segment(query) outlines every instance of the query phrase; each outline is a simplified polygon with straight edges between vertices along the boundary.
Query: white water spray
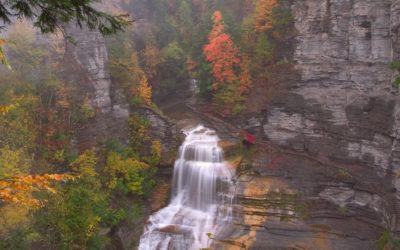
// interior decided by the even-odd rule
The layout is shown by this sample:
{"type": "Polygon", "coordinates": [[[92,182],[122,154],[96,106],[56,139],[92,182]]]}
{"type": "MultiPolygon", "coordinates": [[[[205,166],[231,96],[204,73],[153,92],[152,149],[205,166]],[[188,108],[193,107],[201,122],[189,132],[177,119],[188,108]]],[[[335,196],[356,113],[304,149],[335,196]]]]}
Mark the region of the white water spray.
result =
{"type": "Polygon", "coordinates": [[[145,228],[145,231],[140,240],[139,250],[166,250],[168,249],[185,250],[189,249],[198,250],[209,246],[210,240],[206,233],[217,234],[232,218],[232,202],[233,196],[231,178],[232,180],[232,174],[223,158],[223,151],[218,145],[219,139],[215,131],[206,128],[200,125],[193,129],[185,132],[186,138],[180,149],[179,157],[175,163],[174,169],[172,198],[169,205],[151,216],[145,228]]]}

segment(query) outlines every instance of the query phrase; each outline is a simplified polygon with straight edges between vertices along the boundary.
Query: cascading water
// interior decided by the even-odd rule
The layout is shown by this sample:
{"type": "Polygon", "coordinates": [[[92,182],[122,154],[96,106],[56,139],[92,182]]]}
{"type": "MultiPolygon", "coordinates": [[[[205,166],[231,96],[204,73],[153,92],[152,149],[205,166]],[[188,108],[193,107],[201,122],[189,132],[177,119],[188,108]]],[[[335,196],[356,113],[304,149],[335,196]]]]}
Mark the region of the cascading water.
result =
{"type": "Polygon", "coordinates": [[[198,250],[209,245],[209,238],[206,233],[215,234],[231,221],[232,215],[232,202],[233,196],[231,178],[232,180],[232,174],[226,162],[224,162],[222,149],[218,145],[219,139],[215,131],[206,128],[200,125],[193,129],[185,132],[186,138],[180,149],[179,157],[175,163],[174,169],[172,198],[169,205],[151,216],[145,228],[145,231],[140,240],[139,250],[169,249],[184,250],[191,249],[198,250]]]}

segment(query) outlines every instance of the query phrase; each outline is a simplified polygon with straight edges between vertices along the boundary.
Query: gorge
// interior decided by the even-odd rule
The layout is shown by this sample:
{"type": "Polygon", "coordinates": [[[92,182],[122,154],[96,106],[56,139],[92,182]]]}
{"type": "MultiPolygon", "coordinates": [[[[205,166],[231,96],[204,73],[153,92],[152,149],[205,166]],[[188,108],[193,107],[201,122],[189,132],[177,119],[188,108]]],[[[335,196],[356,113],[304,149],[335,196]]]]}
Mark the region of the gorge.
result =
{"type": "MultiPolygon", "coordinates": [[[[27,23],[16,24],[1,35],[7,42],[4,48],[13,70],[0,66],[0,215],[0,249],[338,249],[400,249],[400,102],[398,81],[400,69],[400,0],[134,0],[104,0],[101,8],[113,13],[129,13],[135,20],[135,25],[113,36],[104,37],[97,31],[69,23],[66,29],[75,42],[65,44],[63,38],[40,34],[27,23]],[[39,188],[31,193],[44,204],[34,208],[2,199],[3,177],[47,174],[70,174],[74,177],[53,185],[54,190],[41,192],[39,188]],[[254,141],[246,139],[246,135],[254,136],[254,141]]],[[[14,197],[28,197],[32,194],[15,192],[14,197]]]]}

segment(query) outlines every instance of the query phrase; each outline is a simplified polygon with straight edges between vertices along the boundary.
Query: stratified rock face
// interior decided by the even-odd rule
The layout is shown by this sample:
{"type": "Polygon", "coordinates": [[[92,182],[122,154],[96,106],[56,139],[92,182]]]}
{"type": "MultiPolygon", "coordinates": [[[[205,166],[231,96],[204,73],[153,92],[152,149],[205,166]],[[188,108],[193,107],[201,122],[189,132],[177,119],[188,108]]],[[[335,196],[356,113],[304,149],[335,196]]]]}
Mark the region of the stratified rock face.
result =
{"type": "Polygon", "coordinates": [[[296,67],[302,78],[291,86],[290,93],[278,101],[269,109],[263,126],[265,136],[276,143],[330,158],[350,162],[360,162],[376,169],[379,174],[385,175],[392,161],[391,152],[396,140],[396,113],[399,99],[391,85],[393,72],[388,66],[393,56],[391,27],[392,1],[388,0],[376,1],[354,0],[335,0],[311,1],[295,1],[293,8],[296,28],[299,34],[297,38],[298,42],[294,57],[296,67]]]}
{"type": "Polygon", "coordinates": [[[78,146],[82,150],[100,145],[108,139],[118,139],[127,144],[129,138],[128,119],[130,114],[129,105],[122,91],[111,80],[107,68],[108,60],[108,56],[104,38],[98,31],[90,31],[86,29],[70,28],[69,32],[74,38],[75,44],[68,44],[66,55],[67,65],[65,77],[70,83],[75,84],[82,94],[82,98],[86,97],[89,101],[92,107],[95,112],[95,116],[89,120],[85,127],[79,130],[78,138],[78,146]]]}
{"type": "MultiPolygon", "coordinates": [[[[288,84],[288,91],[271,102],[263,114],[250,120],[247,127],[260,131],[265,138],[281,146],[295,150],[314,157],[335,163],[360,166],[357,170],[362,175],[359,181],[380,183],[391,186],[381,192],[393,193],[389,206],[397,207],[399,212],[400,188],[400,180],[398,176],[400,172],[400,98],[397,88],[392,85],[395,72],[388,67],[389,62],[400,59],[400,0],[294,0],[292,7],[295,27],[297,31],[296,46],[294,57],[294,65],[301,78],[288,84]]],[[[363,194],[346,188],[327,188],[319,196],[342,207],[347,196],[355,197],[354,204],[367,202],[373,206],[376,197],[363,198],[363,194]]],[[[400,223],[397,215],[397,222],[389,223],[391,228],[395,230],[400,229],[400,223]]]]}

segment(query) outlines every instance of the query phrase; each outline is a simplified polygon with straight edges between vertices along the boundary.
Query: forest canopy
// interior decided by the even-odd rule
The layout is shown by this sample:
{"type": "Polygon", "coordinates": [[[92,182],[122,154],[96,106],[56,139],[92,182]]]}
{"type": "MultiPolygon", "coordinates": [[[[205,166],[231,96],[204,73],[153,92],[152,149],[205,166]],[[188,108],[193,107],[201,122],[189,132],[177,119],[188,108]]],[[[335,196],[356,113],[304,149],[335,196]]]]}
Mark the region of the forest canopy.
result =
{"type": "Polygon", "coordinates": [[[0,2],[0,20],[4,23],[0,26],[0,30],[11,24],[16,20],[25,18],[29,20],[33,21],[35,27],[39,28],[42,33],[52,33],[61,28],[63,24],[68,23],[74,20],[79,27],[85,25],[91,29],[98,29],[103,35],[113,34],[124,29],[131,22],[127,19],[127,15],[120,15],[114,16],[98,10],[92,5],[100,0],[86,0],[82,1],[66,0],[60,0],[56,1],[48,0],[9,0],[0,2]]]}

